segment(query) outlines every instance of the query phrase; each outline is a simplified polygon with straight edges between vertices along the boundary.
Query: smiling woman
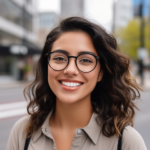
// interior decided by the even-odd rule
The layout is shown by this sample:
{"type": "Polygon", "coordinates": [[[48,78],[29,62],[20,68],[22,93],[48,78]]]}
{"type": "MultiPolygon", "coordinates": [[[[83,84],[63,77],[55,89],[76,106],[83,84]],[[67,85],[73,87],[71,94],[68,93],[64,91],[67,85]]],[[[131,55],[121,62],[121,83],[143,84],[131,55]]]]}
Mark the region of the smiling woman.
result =
{"type": "Polygon", "coordinates": [[[140,97],[139,87],[135,80],[131,75],[129,69],[129,58],[120,53],[117,48],[117,44],[115,38],[109,34],[101,27],[85,19],[77,17],[71,17],[62,21],[59,26],[53,29],[48,35],[40,58],[36,67],[36,73],[35,80],[25,88],[24,93],[29,98],[29,104],[27,108],[29,116],[23,118],[17,122],[13,128],[8,141],[7,150],[13,149],[16,150],[28,150],[26,148],[40,150],[42,149],[47,150],[68,150],[70,149],[75,150],[79,149],[86,150],[118,150],[146,150],[145,144],[139,133],[132,127],[134,123],[135,108],[138,109],[133,100],[140,97]]]}

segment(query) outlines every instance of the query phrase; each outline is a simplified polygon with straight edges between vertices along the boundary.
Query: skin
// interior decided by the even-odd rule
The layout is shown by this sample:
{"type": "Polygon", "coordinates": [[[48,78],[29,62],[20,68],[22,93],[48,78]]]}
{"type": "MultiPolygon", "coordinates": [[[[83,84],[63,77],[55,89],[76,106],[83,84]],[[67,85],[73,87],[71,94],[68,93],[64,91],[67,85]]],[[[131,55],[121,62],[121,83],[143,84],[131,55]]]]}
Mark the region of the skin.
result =
{"type": "MultiPolygon", "coordinates": [[[[70,57],[70,61],[68,67],[61,71],[55,71],[48,66],[48,82],[50,87],[56,96],[56,108],[55,112],[50,119],[50,127],[56,144],[57,150],[63,150],[61,149],[69,150],[71,147],[72,142],[75,132],[76,128],[86,127],[89,122],[93,111],[91,103],[91,93],[95,87],[97,83],[97,82],[101,81],[103,75],[103,71],[101,70],[100,69],[100,63],[98,60],[96,68],[93,71],[88,73],[84,73],[78,70],[75,63],[75,59],[70,57]],[[62,89],[59,82],[57,81],[61,79],[68,79],[77,80],[85,83],[77,90],[75,91],[69,91],[62,89]]],[[[51,52],[60,49],[67,51],[71,56],[77,56],[79,52],[84,51],[88,51],[92,52],[96,55],[98,56],[97,52],[94,46],[90,37],[87,33],[79,31],[73,31],[71,32],[63,33],[53,44],[51,52]]]]}

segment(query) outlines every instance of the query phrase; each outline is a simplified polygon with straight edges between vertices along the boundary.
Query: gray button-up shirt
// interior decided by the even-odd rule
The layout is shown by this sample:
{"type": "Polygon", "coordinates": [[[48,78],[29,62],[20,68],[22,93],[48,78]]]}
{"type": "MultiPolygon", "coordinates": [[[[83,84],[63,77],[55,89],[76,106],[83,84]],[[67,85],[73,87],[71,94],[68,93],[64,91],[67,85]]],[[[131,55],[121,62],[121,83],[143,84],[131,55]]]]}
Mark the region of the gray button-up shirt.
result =
{"type": "MultiPolygon", "coordinates": [[[[90,121],[86,127],[76,129],[74,138],[72,142],[71,149],[69,150],[117,150],[118,140],[117,136],[115,135],[111,136],[110,138],[103,135],[101,130],[101,126],[98,124],[96,120],[97,114],[93,113],[92,117],[91,117],[90,121]]],[[[52,112],[51,111],[47,117],[41,128],[37,129],[39,130],[33,134],[30,141],[29,145],[28,150],[57,150],[54,139],[51,132],[49,124],[49,120],[51,116],[52,112]]],[[[8,141],[6,150],[24,150],[25,141],[26,137],[26,133],[24,129],[28,121],[30,116],[26,116],[19,120],[14,126],[10,134],[9,140],[8,141]]],[[[123,135],[122,146],[122,150],[147,150],[147,149],[143,140],[139,133],[133,128],[129,126],[127,126],[124,131],[123,135]]]]}

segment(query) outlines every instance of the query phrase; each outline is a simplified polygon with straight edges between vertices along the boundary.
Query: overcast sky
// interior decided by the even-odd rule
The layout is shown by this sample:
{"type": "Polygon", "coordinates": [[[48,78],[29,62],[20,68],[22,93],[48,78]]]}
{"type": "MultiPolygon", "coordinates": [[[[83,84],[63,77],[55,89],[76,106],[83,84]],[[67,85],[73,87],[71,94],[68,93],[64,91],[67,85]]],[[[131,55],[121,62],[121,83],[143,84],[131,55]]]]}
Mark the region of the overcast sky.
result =
{"type": "MultiPolygon", "coordinates": [[[[112,21],[113,14],[112,13],[112,5],[114,0],[83,0],[85,1],[84,10],[85,17],[98,23],[102,25],[108,31],[112,30],[111,29],[112,21]]],[[[38,0],[38,9],[40,12],[49,11],[53,11],[60,14],[60,0],[38,0]]]]}

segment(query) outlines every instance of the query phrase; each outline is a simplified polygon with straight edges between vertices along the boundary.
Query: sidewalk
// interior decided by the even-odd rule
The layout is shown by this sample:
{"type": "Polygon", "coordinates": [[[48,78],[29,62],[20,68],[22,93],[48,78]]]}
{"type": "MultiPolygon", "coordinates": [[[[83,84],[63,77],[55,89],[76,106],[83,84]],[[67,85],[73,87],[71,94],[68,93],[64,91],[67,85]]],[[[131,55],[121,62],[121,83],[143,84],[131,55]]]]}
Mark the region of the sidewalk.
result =
{"type": "Polygon", "coordinates": [[[5,89],[20,88],[24,87],[29,83],[31,82],[25,81],[18,81],[12,78],[13,77],[5,76],[1,76],[0,79],[0,90],[5,89]]]}
{"type": "Polygon", "coordinates": [[[141,80],[138,76],[136,79],[137,82],[144,91],[150,91],[150,78],[148,79],[149,78],[144,79],[144,85],[140,85],[141,80]]]}

